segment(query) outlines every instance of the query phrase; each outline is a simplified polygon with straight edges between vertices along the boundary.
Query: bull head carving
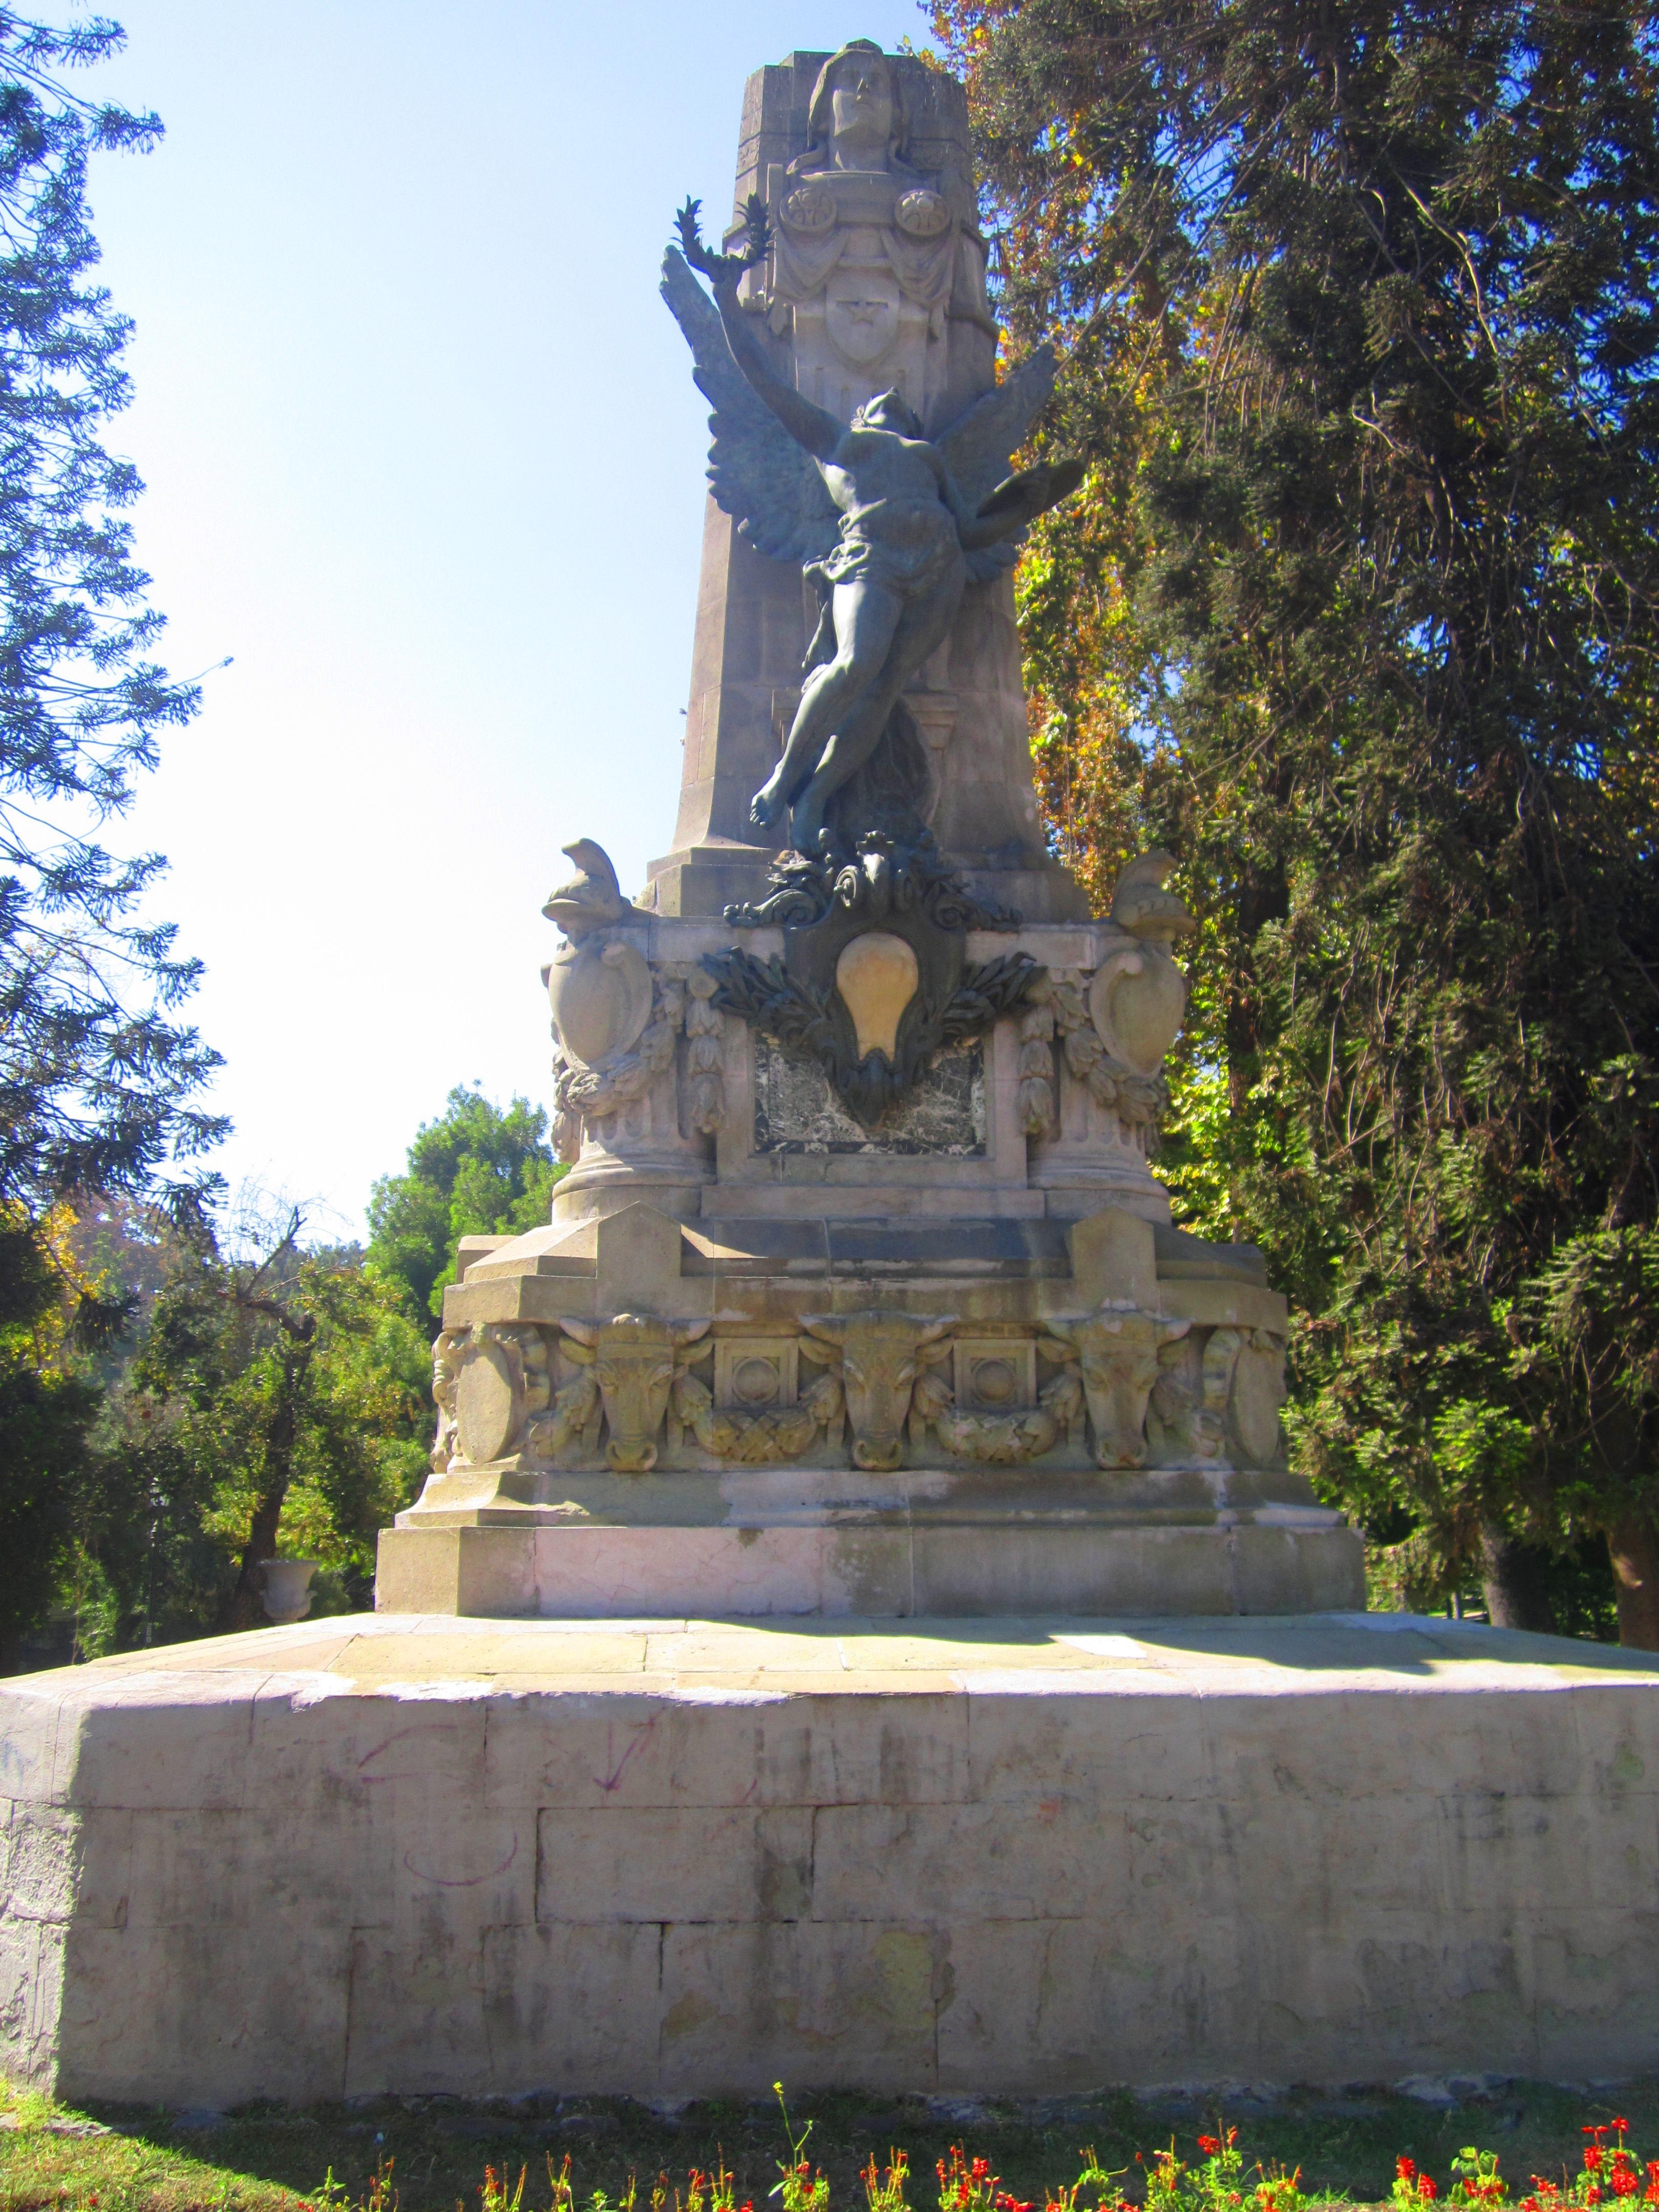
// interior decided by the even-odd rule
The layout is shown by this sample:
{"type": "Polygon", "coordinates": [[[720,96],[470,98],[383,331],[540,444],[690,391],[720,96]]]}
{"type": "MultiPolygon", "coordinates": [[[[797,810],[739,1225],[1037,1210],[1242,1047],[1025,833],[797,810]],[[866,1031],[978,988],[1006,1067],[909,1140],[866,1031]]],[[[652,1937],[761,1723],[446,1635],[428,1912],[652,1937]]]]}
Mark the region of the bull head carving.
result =
{"type": "Polygon", "coordinates": [[[1073,1320],[1050,1320],[1048,1330],[1078,1359],[1093,1431],[1095,1462],[1103,1468],[1135,1468],[1144,1464],[1146,1449],[1145,1427],[1149,1398],[1159,1374],[1158,1352],[1164,1344],[1185,1334],[1191,1323],[1148,1314],[1131,1305],[1109,1304],[1092,1315],[1073,1320]]]}
{"type": "Polygon", "coordinates": [[[709,1346],[699,1344],[709,1328],[708,1322],[666,1322],[652,1316],[623,1314],[604,1322],[561,1321],[571,1358],[594,1367],[607,1426],[606,1458],[612,1469],[629,1472],[649,1471],[658,1461],[657,1443],[674,1377],[706,1355],[709,1346]]]}
{"type": "Polygon", "coordinates": [[[803,1350],[823,1364],[838,1357],[848,1418],[854,1431],[854,1459],[858,1467],[871,1470],[893,1470],[901,1463],[903,1435],[915,1383],[923,1367],[945,1358],[950,1347],[943,1341],[957,1324],[954,1315],[927,1322],[901,1314],[871,1311],[848,1316],[801,1317],[812,1341],[803,1341],[803,1350]]]}

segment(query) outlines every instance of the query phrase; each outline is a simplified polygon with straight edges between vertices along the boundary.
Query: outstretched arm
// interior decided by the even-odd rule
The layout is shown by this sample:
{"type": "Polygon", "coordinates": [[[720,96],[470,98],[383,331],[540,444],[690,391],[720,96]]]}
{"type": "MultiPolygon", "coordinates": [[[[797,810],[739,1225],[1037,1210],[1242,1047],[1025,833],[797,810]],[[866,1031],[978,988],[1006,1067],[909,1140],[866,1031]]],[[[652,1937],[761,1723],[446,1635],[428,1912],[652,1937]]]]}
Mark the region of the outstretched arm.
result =
{"type": "Polygon", "coordinates": [[[727,278],[714,283],[714,297],[733,358],[755,392],[799,443],[819,460],[831,460],[845,429],[834,416],[816,405],[774,372],[748,318],[738,303],[736,278],[727,278]]]}
{"type": "Polygon", "coordinates": [[[814,404],[775,373],[738,299],[738,285],[744,271],[760,259],[767,246],[765,208],[757,195],[752,195],[744,211],[750,235],[750,246],[744,256],[720,256],[703,246],[696,228],[697,202],[689,201],[676,217],[686,260],[709,280],[732,357],[747,382],[793,437],[818,460],[830,460],[844,432],[836,417],[814,404]]]}

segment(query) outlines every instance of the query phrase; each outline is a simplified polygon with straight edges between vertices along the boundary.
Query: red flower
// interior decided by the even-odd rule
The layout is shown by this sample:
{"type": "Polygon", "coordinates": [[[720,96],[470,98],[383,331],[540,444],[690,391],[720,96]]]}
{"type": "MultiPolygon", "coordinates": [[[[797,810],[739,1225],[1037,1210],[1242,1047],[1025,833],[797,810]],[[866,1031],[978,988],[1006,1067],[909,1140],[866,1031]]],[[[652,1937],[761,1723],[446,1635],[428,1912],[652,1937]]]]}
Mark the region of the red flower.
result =
{"type": "Polygon", "coordinates": [[[1437,2195],[1436,2187],[1431,2177],[1425,2172],[1418,2176],[1418,2195],[1423,2201],[1433,2201],[1437,2195]]]}
{"type": "Polygon", "coordinates": [[[1586,2146],[1583,2154],[1583,2166],[1587,2171],[1596,2172],[1601,2167],[1603,2154],[1600,2142],[1586,2146]]]}
{"type": "Polygon", "coordinates": [[[972,2179],[976,2181],[982,2180],[989,2177],[990,2170],[988,2160],[982,2157],[976,2157],[972,2160],[969,2171],[972,2179]]]}
{"type": "Polygon", "coordinates": [[[1207,2155],[1214,2155],[1219,2153],[1222,2148],[1220,2139],[1215,2136],[1207,2135],[1200,2135],[1197,2139],[1199,2148],[1207,2155]]]}
{"type": "Polygon", "coordinates": [[[1414,2178],[1417,2171],[1413,2161],[1408,2156],[1400,2156],[1396,2160],[1397,2175],[1400,2179],[1410,2180],[1414,2178]]]}

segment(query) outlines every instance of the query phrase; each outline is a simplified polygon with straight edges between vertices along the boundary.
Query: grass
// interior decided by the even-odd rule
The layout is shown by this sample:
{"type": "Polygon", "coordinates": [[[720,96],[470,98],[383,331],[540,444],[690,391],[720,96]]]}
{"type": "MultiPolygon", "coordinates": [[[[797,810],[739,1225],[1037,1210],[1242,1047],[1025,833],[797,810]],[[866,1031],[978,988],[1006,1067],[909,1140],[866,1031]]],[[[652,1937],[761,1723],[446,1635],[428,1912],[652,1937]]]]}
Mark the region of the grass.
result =
{"type": "MultiPolygon", "coordinates": [[[[787,2147],[776,2103],[694,2103],[674,2113],[623,2100],[536,2098],[514,2104],[477,2105],[445,2098],[388,2098],[299,2111],[264,2106],[217,2117],[101,2105],[80,2112],[0,2085],[0,2212],[299,2212],[334,2205],[360,2204],[380,2162],[391,2160],[400,2212],[477,2212],[485,2165],[528,2171],[523,2212],[547,2212],[552,2195],[546,2161],[559,2168],[568,2153],[579,2212],[601,2191],[613,2207],[635,2174],[643,2207],[659,2174],[666,2177],[671,2208],[691,2167],[709,2169],[721,2154],[737,2179],[736,2197],[764,2210],[787,2147]]],[[[1309,2195],[1371,2205],[1387,2199],[1397,2155],[1410,2155],[1446,2190],[1449,2157],[1468,2143],[1497,2150],[1512,2194],[1522,2194],[1530,2177],[1578,2169],[1583,2125],[1623,2114],[1638,2152],[1659,2156],[1659,2081],[1591,2089],[1513,2082],[1443,2110],[1385,2090],[1292,2093],[1265,2103],[1242,2092],[1222,2102],[1247,2161],[1299,2166],[1309,2195]]],[[[848,2095],[791,2100],[792,2118],[814,2123],[806,2153],[830,2177],[830,2212],[865,2212],[859,2169],[896,2143],[910,2153],[912,2212],[933,2212],[934,2162],[957,2142],[988,2158],[1011,2194],[1042,2206],[1046,2191],[1076,2177],[1080,2148],[1092,2144],[1106,2168],[1127,2168],[1127,2191],[1139,2197],[1137,2159],[1175,2138],[1183,2157],[1196,2158],[1195,2135],[1218,2118],[1213,2101],[1111,2094],[1014,2106],[966,2099],[882,2100],[848,2095]]]]}

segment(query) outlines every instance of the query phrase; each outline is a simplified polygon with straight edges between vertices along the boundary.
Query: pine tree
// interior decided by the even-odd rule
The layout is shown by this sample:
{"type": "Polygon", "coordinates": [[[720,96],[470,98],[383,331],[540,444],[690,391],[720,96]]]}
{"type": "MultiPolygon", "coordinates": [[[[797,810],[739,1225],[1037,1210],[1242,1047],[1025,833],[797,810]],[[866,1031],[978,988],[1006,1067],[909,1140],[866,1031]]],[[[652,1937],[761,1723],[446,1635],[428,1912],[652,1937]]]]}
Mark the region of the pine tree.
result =
{"type": "Polygon", "coordinates": [[[126,514],[143,488],[131,465],[105,451],[100,434],[131,396],[123,359],[131,326],[90,275],[99,257],[85,197],[88,161],[94,152],[146,151],[161,135],[157,118],[79,97],[57,73],[101,61],[124,42],[119,27],[101,19],[60,31],[0,10],[0,1207],[11,1220],[32,1221],[75,1190],[159,1193],[177,1218],[198,1212],[217,1183],[199,1163],[226,1126],[196,1101],[217,1059],[176,1016],[200,970],[175,951],[173,929],[143,920],[140,908],[164,862],[155,854],[119,858],[99,842],[102,827],[131,805],[137,775],[155,765],[159,732],[196,713],[198,687],[172,680],[151,656],[163,617],[147,606],[126,514]]]}
{"type": "MultiPolygon", "coordinates": [[[[1479,1572],[1495,1619],[1543,1624],[1537,1552],[1599,1529],[1613,1553],[1624,1640],[1659,1647],[1659,1348],[1651,1288],[1659,1282],[1659,865],[1653,617],[1659,579],[1659,29],[1651,7],[1597,0],[945,0],[939,26],[967,70],[1004,250],[1005,310],[1020,341],[1054,333],[1069,354],[1071,421],[1103,457],[1091,574],[1050,526],[1037,541],[1059,618],[1107,571],[1121,578],[1143,771],[1117,805],[1183,854],[1189,894],[1206,915],[1176,1176],[1200,1224],[1262,1240],[1306,1320],[1294,1346],[1298,1457],[1381,1538],[1415,1534],[1446,1573],[1479,1572]]],[[[1058,653],[1030,594],[1038,662],[1058,653]]]]}
{"type": "Polygon", "coordinates": [[[145,150],[161,135],[156,118],[81,98],[59,74],[103,60],[123,43],[119,27],[100,18],[59,30],[0,9],[0,1439],[1,1650],[14,1646],[50,1606],[94,1479],[88,1438],[98,1398],[76,1357],[107,1340],[129,1310],[122,1286],[95,1293],[81,1279],[64,1228],[79,1194],[123,1194],[156,1203],[198,1235],[219,1181],[201,1161],[227,1125],[202,1109],[198,1093],[218,1060],[178,1016],[199,970],[141,909],[163,864],[158,856],[118,857],[100,839],[132,801],[137,775],[155,765],[159,732],[197,711],[197,687],[172,681],[151,656],[162,617],[147,606],[126,514],[143,488],[131,465],[106,453],[100,436],[131,395],[123,359],[131,328],[90,275],[99,258],[84,192],[93,153],[145,150]]]}

